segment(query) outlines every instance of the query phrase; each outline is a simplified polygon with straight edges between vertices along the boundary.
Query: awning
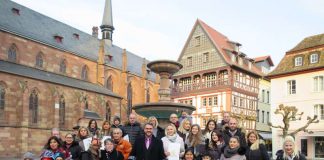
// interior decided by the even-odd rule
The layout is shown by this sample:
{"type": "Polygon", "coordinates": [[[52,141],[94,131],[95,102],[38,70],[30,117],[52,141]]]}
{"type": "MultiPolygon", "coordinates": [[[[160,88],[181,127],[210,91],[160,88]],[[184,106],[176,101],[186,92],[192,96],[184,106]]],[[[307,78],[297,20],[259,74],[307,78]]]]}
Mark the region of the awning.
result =
{"type": "Polygon", "coordinates": [[[259,135],[261,139],[266,139],[264,140],[272,139],[272,133],[268,133],[260,132],[259,135]]]}
{"type": "Polygon", "coordinates": [[[309,133],[304,133],[298,136],[303,137],[324,137],[324,132],[315,132],[311,134],[309,133]]]}

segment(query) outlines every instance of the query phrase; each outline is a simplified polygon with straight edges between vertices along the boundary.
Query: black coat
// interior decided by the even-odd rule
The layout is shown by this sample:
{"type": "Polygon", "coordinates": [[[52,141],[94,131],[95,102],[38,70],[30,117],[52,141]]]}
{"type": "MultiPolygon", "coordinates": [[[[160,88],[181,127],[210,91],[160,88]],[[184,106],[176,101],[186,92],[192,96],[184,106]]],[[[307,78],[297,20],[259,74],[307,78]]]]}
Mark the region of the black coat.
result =
{"type": "MultiPolygon", "coordinates": [[[[238,128],[235,134],[234,135],[234,136],[238,136],[240,139],[240,146],[246,148],[247,148],[247,145],[245,137],[245,133],[241,132],[241,130],[242,129],[238,128]]],[[[229,141],[232,136],[230,132],[229,133],[229,129],[225,129],[227,130],[223,131],[223,134],[222,134],[224,142],[225,142],[225,145],[229,145],[229,141]]]]}
{"type": "Polygon", "coordinates": [[[101,150],[101,156],[100,160],[123,160],[124,158],[123,154],[115,149],[110,153],[105,150],[101,150]]]}
{"type": "Polygon", "coordinates": [[[124,134],[129,136],[129,141],[132,145],[133,146],[135,142],[135,141],[139,136],[144,135],[143,132],[143,130],[138,122],[137,122],[133,124],[128,123],[123,127],[125,132],[126,133],[124,134]]]}
{"type": "Polygon", "coordinates": [[[161,140],[156,138],[153,135],[152,138],[151,143],[148,149],[146,148],[145,141],[145,136],[142,136],[137,139],[136,140],[134,146],[133,144],[133,149],[130,155],[130,156],[134,156],[136,159],[137,160],[163,160],[165,157],[164,151],[163,144],[161,140]]]}
{"type": "MultiPolygon", "coordinates": [[[[252,145],[249,145],[248,149],[247,147],[247,151],[245,155],[246,155],[247,160],[270,160],[269,156],[267,152],[266,148],[264,144],[259,144],[259,149],[255,150],[251,150],[250,147],[252,145]]],[[[256,143],[258,143],[257,141],[256,143]]]]}
{"type": "MultiPolygon", "coordinates": [[[[276,154],[277,156],[276,160],[288,160],[283,158],[284,151],[283,150],[279,150],[279,152],[278,150],[276,154]]],[[[293,160],[306,160],[306,158],[303,154],[299,152],[299,157],[298,158],[296,157],[293,158],[293,160]]]]}
{"type": "Polygon", "coordinates": [[[81,154],[82,148],[80,147],[78,142],[74,141],[73,141],[70,147],[68,149],[65,141],[63,147],[66,151],[70,152],[71,156],[72,154],[72,159],[75,160],[80,160],[81,158],[81,154]]]}
{"type": "Polygon", "coordinates": [[[158,139],[162,139],[165,135],[164,129],[163,129],[159,126],[157,126],[157,133],[156,138],[158,139]]]}

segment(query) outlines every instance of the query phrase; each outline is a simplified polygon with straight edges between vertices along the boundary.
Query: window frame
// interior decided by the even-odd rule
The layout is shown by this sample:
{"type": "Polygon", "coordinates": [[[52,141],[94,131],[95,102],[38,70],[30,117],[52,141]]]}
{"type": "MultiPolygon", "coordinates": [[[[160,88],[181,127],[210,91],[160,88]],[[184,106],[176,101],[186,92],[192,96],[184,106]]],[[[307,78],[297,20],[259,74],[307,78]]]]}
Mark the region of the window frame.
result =
{"type": "Polygon", "coordinates": [[[317,53],[313,53],[311,54],[309,60],[310,58],[310,64],[318,63],[319,61],[319,54],[317,53]],[[316,56],[316,61],[312,61],[315,59],[314,56],[315,58],[316,56]]]}
{"type": "Polygon", "coordinates": [[[296,80],[288,80],[287,83],[287,94],[290,95],[295,95],[297,92],[297,85],[296,80]]]}
{"type": "Polygon", "coordinates": [[[316,76],[314,77],[313,78],[313,91],[316,92],[323,92],[324,90],[324,76],[316,76]]]}
{"type": "Polygon", "coordinates": [[[304,65],[303,64],[303,57],[299,56],[298,56],[294,58],[294,66],[296,67],[304,65]]]}

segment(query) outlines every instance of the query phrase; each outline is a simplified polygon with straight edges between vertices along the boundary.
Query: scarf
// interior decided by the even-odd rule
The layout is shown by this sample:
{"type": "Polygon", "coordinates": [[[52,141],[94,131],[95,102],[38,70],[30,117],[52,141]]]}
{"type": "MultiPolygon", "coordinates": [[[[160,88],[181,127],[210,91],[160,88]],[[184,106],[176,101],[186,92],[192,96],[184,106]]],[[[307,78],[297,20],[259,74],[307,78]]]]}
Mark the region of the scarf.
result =
{"type": "Polygon", "coordinates": [[[224,150],[224,154],[225,158],[229,158],[235,155],[236,153],[237,155],[237,152],[239,148],[239,147],[231,149],[231,148],[228,147],[230,146],[226,146],[224,150]]]}
{"type": "Polygon", "coordinates": [[[176,142],[177,134],[175,134],[171,136],[168,135],[166,136],[168,140],[172,142],[172,143],[176,142]]]}

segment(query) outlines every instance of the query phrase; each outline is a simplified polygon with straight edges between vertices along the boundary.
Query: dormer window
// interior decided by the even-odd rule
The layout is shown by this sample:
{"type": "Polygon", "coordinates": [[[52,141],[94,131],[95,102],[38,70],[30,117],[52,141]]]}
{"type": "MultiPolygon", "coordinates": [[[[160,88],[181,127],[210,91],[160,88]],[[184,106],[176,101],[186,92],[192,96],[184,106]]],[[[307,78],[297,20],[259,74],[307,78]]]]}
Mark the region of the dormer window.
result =
{"type": "Polygon", "coordinates": [[[318,61],[319,57],[317,53],[314,53],[310,55],[310,62],[311,64],[319,62],[318,61]]]}
{"type": "Polygon", "coordinates": [[[20,10],[16,8],[12,8],[12,13],[16,15],[20,15],[20,10]]]}
{"type": "Polygon", "coordinates": [[[62,43],[63,41],[63,37],[58,35],[55,35],[54,38],[57,43],[62,43]]]}
{"type": "Polygon", "coordinates": [[[75,33],[73,35],[74,39],[80,40],[79,39],[79,34],[75,33]]]}
{"type": "Polygon", "coordinates": [[[297,66],[302,66],[303,61],[302,57],[296,57],[294,61],[296,67],[297,66]]]}

